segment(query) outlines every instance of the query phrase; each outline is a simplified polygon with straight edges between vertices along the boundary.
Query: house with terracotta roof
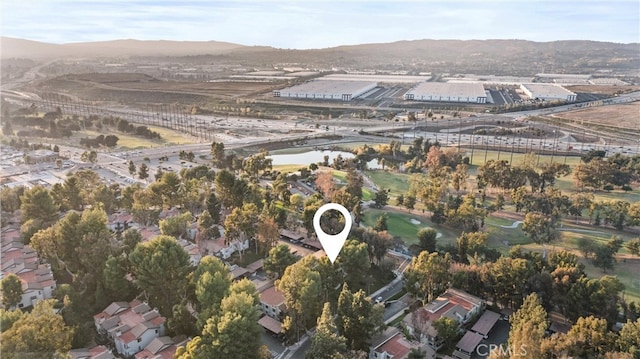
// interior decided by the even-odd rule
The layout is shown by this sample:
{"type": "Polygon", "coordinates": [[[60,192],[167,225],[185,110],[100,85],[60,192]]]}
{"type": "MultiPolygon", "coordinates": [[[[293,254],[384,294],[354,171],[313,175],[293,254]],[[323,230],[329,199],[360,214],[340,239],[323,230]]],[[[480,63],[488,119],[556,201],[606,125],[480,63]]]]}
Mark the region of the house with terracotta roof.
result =
{"type": "Polygon", "coordinates": [[[197,266],[202,258],[202,254],[200,248],[195,244],[188,241],[184,239],[181,239],[177,241],[189,255],[191,264],[194,266],[197,266]]]}
{"type": "Polygon", "coordinates": [[[407,359],[412,350],[418,350],[423,353],[425,359],[434,359],[436,354],[435,350],[424,344],[417,341],[408,340],[396,327],[391,327],[386,329],[383,333],[374,338],[370,348],[369,359],[407,359]]]}
{"type": "Polygon", "coordinates": [[[109,340],[113,342],[117,352],[124,356],[131,356],[143,350],[153,339],[164,335],[165,327],[165,318],[160,315],[157,309],[153,309],[145,302],[135,300],[129,303],[125,302],[113,302],[102,312],[94,316],[94,323],[99,334],[106,335],[109,340]]]}
{"type": "Polygon", "coordinates": [[[459,289],[449,288],[447,291],[433,301],[409,314],[403,320],[403,324],[409,334],[426,343],[433,348],[437,350],[442,347],[443,343],[432,323],[440,318],[447,317],[457,321],[461,326],[469,322],[484,310],[486,303],[481,299],[459,289]]]}
{"type": "Polygon", "coordinates": [[[88,349],[89,348],[73,349],[69,351],[69,355],[70,359],[117,359],[113,354],[107,347],[101,345],[88,349]]]}
{"type": "Polygon", "coordinates": [[[41,264],[36,251],[28,245],[24,245],[21,240],[19,231],[16,229],[4,229],[2,235],[0,253],[0,278],[3,278],[9,274],[15,274],[20,279],[22,286],[23,294],[17,306],[19,308],[27,308],[33,306],[39,301],[52,298],[56,285],[51,268],[49,264],[41,264]]]}
{"type": "Polygon", "coordinates": [[[269,316],[275,319],[279,320],[282,313],[285,308],[285,298],[282,292],[279,291],[275,286],[271,286],[260,293],[260,308],[264,314],[269,316]]]}
{"type": "Polygon", "coordinates": [[[141,351],[135,354],[135,359],[173,359],[174,355],[179,347],[184,346],[188,343],[189,339],[184,340],[179,343],[175,343],[173,339],[167,336],[163,336],[155,338],[141,351]]]}

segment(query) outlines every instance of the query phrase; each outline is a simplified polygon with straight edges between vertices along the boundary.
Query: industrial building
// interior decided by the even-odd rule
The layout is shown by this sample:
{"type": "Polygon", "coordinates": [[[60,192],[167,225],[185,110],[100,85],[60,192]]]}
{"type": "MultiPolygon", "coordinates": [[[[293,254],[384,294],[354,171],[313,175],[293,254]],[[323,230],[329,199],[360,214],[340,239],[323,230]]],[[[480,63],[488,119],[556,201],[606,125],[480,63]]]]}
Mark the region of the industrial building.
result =
{"type": "Polygon", "coordinates": [[[302,99],[315,99],[334,100],[349,101],[367,93],[377,87],[377,83],[368,81],[343,81],[315,80],[287,88],[273,91],[274,97],[282,97],[302,99]]]}
{"type": "Polygon", "coordinates": [[[483,104],[487,102],[487,96],[483,85],[479,83],[448,83],[424,82],[419,84],[404,94],[404,100],[444,102],[458,102],[483,104]]]}
{"type": "Polygon", "coordinates": [[[558,85],[548,84],[522,84],[520,88],[529,98],[533,100],[554,101],[563,101],[572,102],[576,101],[576,94],[558,85]]]}

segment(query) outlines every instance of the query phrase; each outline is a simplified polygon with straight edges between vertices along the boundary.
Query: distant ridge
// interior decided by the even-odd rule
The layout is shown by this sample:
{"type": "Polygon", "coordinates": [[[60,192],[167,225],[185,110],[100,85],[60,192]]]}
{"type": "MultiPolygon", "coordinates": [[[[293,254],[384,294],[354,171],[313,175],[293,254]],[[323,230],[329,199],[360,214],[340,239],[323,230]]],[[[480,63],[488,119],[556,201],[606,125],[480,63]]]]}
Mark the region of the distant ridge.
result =
{"type": "Polygon", "coordinates": [[[43,58],[66,57],[117,57],[140,56],[184,56],[208,54],[220,54],[244,47],[244,45],[215,41],[198,42],[190,41],[146,40],[135,40],[131,39],[93,42],[86,42],[62,44],[53,44],[29,40],[7,37],[0,37],[0,53],[3,58],[43,58]]]}
{"type": "Polygon", "coordinates": [[[265,46],[250,46],[214,41],[201,42],[123,40],[62,44],[52,44],[0,36],[0,51],[2,58],[28,58],[36,60],[63,58],[173,57],[184,63],[194,60],[183,57],[198,57],[197,61],[210,61],[230,63],[259,68],[280,63],[297,63],[316,68],[337,68],[403,70],[414,71],[455,72],[474,71],[478,73],[529,75],[541,72],[559,71],[569,73],[578,73],[598,71],[634,71],[640,68],[640,43],[626,44],[580,40],[568,40],[545,42],[537,42],[525,40],[417,40],[340,46],[331,48],[302,50],[290,49],[281,49],[265,46]]]}

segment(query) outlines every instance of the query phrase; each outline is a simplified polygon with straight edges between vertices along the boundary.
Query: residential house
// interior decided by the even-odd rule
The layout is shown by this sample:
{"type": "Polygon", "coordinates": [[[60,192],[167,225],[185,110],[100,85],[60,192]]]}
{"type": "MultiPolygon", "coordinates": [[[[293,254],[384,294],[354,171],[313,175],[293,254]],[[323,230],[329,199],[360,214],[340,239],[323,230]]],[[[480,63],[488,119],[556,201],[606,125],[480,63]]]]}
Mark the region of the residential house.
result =
{"type": "Polygon", "coordinates": [[[391,327],[375,338],[370,348],[369,359],[407,359],[412,350],[420,350],[424,355],[424,359],[434,359],[436,353],[434,349],[426,345],[416,341],[409,341],[396,327],[391,327]]]}
{"type": "Polygon", "coordinates": [[[222,259],[227,259],[231,257],[235,252],[243,251],[249,248],[249,241],[245,240],[241,242],[239,241],[235,241],[226,243],[226,238],[222,237],[215,240],[210,240],[204,241],[203,246],[208,254],[214,255],[222,259]]]}
{"type": "Polygon", "coordinates": [[[19,230],[15,229],[6,229],[2,231],[0,255],[0,278],[3,278],[9,274],[15,274],[21,280],[23,293],[21,298],[16,306],[19,308],[27,308],[33,306],[39,301],[52,298],[56,285],[51,268],[49,264],[41,264],[36,251],[28,245],[24,245],[21,240],[19,230]]]}
{"type": "Polygon", "coordinates": [[[101,345],[88,349],[89,348],[74,349],[70,350],[69,355],[70,359],[117,359],[113,354],[107,347],[101,345]]]}
{"type": "Polygon", "coordinates": [[[457,321],[461,326],[467,323],[480,314],[485,309],[485,302],[481,299],[470,294],[462,290],[451,288],[433,301],[406,316],[403,320],[403,324],[408,331],[410,335],[414,336],[437,350],[444,344],[432,324],[435,320],[445,317],[447,317],[457,321]]]}
{"type": "Polygon", "coordinates": [[[164,335],[165,326],[164,328],[165,318],[160,315],[157,309],[151,309],[147,303],[135,300],[130,303],[124,302],[114,302],[107,307],[104,311],[94,316],[94,323],[98,332],[107,336],[107,338],[113,342],[117,352],[124,356],[131,356],[143,350],[153,339],[164,335]]]}
{"type": "Polygon", "coordinates": [[[178,240],[178,242],[184,249],[189,255],[191,264],[194,266],[198,265],[202,258],[202,254],[200,248],[195,244],[188,241],[184,239],[182,239],[178,240]]]}
{"type": "Polygon", "coordinates": [[[179,347],[184,346],[188,343],[189,339],[187,339],[181,342],[176,344],[173,339],[167,336],[161,336],[163,337],[154,338],[143,350],[139,352],[135,355],[135,359],[173,359],[176,352],[179,347]]]}
{"type": "Polygon", "coordinates": [[[260,308],[264,314],[273,318],[279,320],[283,311],[285,308],[285,297],[275,286],[271,286],[260,293],[260,308]]]}

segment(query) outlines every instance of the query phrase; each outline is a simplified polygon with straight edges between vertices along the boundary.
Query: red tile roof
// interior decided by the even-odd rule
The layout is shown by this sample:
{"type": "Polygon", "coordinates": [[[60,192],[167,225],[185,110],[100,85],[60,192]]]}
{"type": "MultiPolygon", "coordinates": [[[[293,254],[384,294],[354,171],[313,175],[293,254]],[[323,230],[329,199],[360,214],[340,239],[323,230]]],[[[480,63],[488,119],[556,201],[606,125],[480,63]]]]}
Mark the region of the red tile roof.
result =
{"type": "Polygon", "coordinates": [[[379,353],[385,352],[392,356],[395,359],[401,359],[408,355],[412,348],[412,345],[405,339],[401,333],[398,333],[383,344],[374,350],[379,353]]]}
{"type": "Polygon", "coordinates": [[[278,291],[274,285],[260,293],[260,300],[261,302],[274,307],[278,307],[283,305],[285,301],[285,298],[282,292],[278,291]]]}

